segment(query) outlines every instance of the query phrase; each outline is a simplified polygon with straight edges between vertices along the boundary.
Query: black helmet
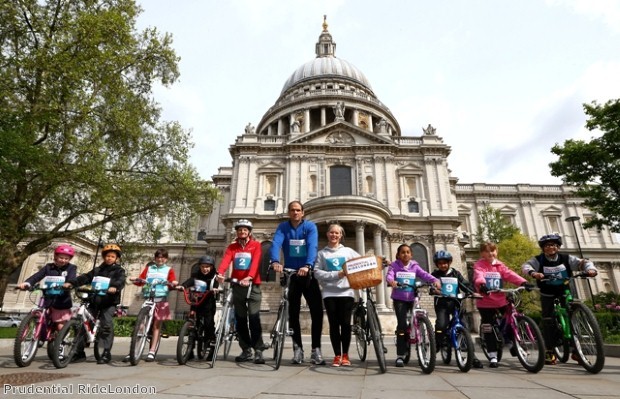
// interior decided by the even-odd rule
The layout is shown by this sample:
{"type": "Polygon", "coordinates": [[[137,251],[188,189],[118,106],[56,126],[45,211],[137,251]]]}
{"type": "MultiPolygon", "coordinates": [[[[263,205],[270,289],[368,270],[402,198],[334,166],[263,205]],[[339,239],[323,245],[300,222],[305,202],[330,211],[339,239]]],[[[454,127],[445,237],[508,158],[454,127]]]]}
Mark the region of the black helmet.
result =
{"type": "Polygon", "coordinates": [[[241,227],[245,227],[246,228],[250,231],[252,231],[253,226],[251,222],[249,220],[245,219],[241,219],[235,223],[234,228],[236,230],[241,227]]]}
{"type": "Polygon", "coordinates": [[[440,250],[434,254],[433,259],[434,265],[435,263],[436,265],[439,260],[445,260],[449,262],[450,264],[453,260],[452,256],[449,252],[444,250],[440,250]]]}
{"type": "Polygon", "coordinates": [[[206,264],[215,265],[215,261],[213,257],[208,255],[204,255],[200,257],[198,263],[201,264],[206,264]]]}
{"type": "Polygon", "coordinates": [[[540,248],[544,248],[545,244],[549,242],[551,242],[555,243],[559,246],[562,246],[562,239],[560,235],[553,233],[552,234],[548,234],[541,237],[538,241],[540,248]]]}

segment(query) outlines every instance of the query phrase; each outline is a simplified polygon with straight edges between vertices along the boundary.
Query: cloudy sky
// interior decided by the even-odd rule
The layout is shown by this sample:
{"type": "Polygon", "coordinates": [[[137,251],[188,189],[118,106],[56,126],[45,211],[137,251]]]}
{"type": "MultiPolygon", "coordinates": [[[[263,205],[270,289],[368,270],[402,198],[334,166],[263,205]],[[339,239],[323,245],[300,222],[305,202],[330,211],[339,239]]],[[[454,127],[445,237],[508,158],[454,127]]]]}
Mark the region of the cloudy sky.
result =
{"type": "Polygon", "coordinates": [[[358,67],[368,78],[376,95],[396,115],[404,136],[419,136],[430,122],[452,149],[448,162],[453,175],[461,182],[559,184],[560,180],[550,175],[548,164],[554,160],[549,148],[569,138],[589,139],[597,133],[586,131],[582,104],[620,97],[620,0],[384,0],[380,2],[369,0],[139,0],[144,10],[138,21],[138,28],[151,26],[173,35],[173,45],[180,57],[180,81],[170,88],[157,87],[153,95],[163,108],[163,119],[178,121],[191,132],[196,145],[192,152],[192,162],[204,178],[209,179],[223,166],[231,166],[229,147],[249,123],[256,125],[278,97],[285,81],[298,67],[315,57],[314,49],[325,13],[333,39],[337,44],[336,55],[358,67]]]}

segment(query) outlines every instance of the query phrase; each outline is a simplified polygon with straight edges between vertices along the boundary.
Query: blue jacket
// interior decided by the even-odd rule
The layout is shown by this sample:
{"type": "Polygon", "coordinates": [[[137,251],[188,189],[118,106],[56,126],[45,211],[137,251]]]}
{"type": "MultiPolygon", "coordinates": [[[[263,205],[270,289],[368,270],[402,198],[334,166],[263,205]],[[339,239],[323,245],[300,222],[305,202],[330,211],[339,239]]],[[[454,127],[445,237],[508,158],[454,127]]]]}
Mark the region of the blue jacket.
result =
{"type": "Polygon", "coordinates": [[[298,269],[307,265],[313,269],[316,260],[318,249],[318,231],[316,225],[312,222],[303,219],[300,224],[295,229],[288,220],[279,224],[275,233],[270,252],[270,262],[280,262],[280,250],[282,250],[284,257],[284,267],[292,269],[298,269]]]}

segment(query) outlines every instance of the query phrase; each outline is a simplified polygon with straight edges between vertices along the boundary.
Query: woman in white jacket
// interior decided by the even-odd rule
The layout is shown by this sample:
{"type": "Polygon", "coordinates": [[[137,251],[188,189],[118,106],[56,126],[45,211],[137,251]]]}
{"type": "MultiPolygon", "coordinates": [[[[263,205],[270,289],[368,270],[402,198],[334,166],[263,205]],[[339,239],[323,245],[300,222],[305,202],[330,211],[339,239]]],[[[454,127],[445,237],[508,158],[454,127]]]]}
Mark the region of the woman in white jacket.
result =
{"type": "Polygon", "coordinates": [[[354,304],[354,291],[350,287],[347,279],[344,274],[343,266],[346,261],[360,256],[356,251],[341,244],[344,234],[344,230],[339,224],[331,224],[328,228],[327,233],[328,245],[319,252],[317,258],[314,269],[314,275],[321,284],[322,288],[322,295],[329,323],[330,339],[335,356],[331,366],[335,367],[351,365],[348,354],[351,338],[351,317],[354,304]]]}

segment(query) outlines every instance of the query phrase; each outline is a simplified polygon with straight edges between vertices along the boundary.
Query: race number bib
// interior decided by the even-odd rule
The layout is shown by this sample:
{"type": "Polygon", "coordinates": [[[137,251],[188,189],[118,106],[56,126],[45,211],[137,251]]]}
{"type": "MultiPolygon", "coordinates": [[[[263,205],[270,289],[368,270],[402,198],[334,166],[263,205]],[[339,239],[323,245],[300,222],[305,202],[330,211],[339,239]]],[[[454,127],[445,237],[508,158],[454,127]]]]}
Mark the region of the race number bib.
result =
{"type": "Polygon", "coordinates": [[[244,271],[249,269],[250,268],[251,260],[251,253],[240,252],[235,254],[234,260],[233,262],[233,266],[235,270],[240,270],[244,271]]]}
{"type": "Polygon", "coordinates": [[[203,293],[207,291],[207,283],[204,281],[196,279],[194,279],[194,291],[196,292],[203,293]]]}
{"type": "Polygon", "coordinates": [[[413,287],[411,286],[415,286],[416,277],[416,273],[408,272],[401,271],[396,273],[396,281],[401,284],[406,284],[407,286],[400,288],[404,291],[408,292],[412,292],[413,291],[413,287]]]}
{"type": "Polygon", "coordinates": [[[62,286],[65,281],[65,276],[45,276],[41,281],[39,285],[43,289],[48,289],[45,293],[47,295],[59,295],[63,293],[62,286]]]}
{"type": "Polygon", "coordinates": [[[289,241],[289,256],[294,257],[306,257],[307,253],[306,247],[306,243],[305,239],[298,240],[296,239],[292,239],[290,240],[289,241]]]}
{"type": "Polygon", "coordinates": [[[548,278],[553,279],[546,284],[554,285],[558,286],[563,284],[565,279],[569,278],[567,268],[563,264],[556,266],[543,266],[543,273],[547,279],[548,278]]]}
{"type": "Polygon", "coordinates": [[[101,296],[105,296],[110,284],[110,278],[105,277],[101,276],[95,276],[91,282],[91,286],[93,290],[97,290],[98,292],[97,294],[101,296]]]}
{"type": "Polygon", "coordinates": [[[345,262],[345,258],[341,257],[335,257],[331,258],[325,258],[326,265],[328,271],[341,271],[345,262]]]}
{"type": "Polygon", "coordinates": [[[458,293],[458,279],[454,277],[440,277],[441,285],[441,291],[442,295],[450,297],[456,297],[458,293]]]}
{"type": "Polygon", "coordinates": [[[484,274],[487,289],[492,290],[502,289],[503,285],[501,275],[500,273],[496,272],[488,272],[484,274]]]}

